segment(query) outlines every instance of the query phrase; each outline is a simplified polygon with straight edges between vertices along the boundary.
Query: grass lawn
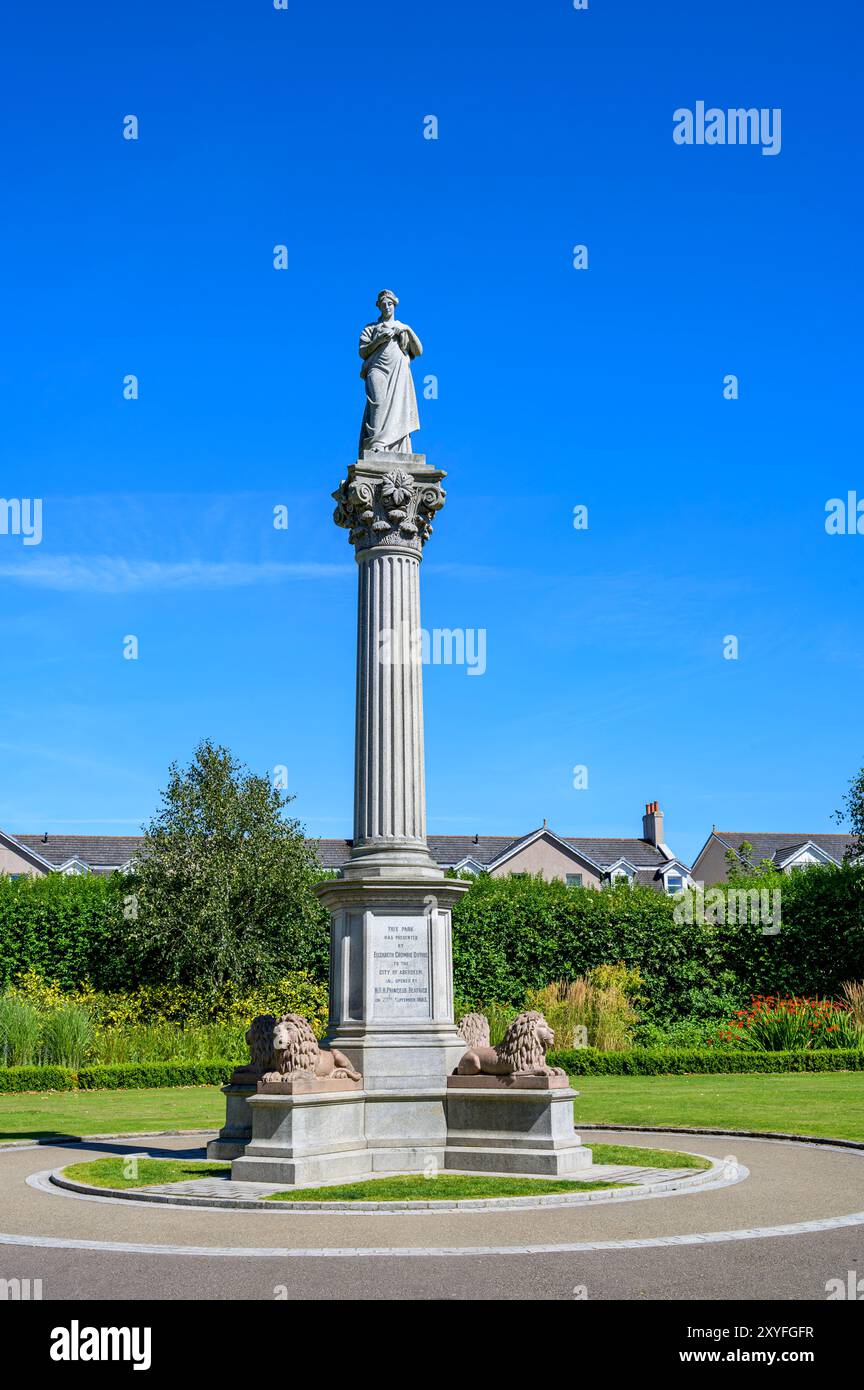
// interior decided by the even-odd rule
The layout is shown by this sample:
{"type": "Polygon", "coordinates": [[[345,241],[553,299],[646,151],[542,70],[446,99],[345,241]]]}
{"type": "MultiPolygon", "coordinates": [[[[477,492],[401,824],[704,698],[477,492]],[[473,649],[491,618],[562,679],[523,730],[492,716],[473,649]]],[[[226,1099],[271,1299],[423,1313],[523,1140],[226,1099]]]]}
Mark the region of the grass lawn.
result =
{"type": "Polygon", "coordinates": [[[456,1200],[584,1192],[633,1186],[625,1182],[584,1181],[531,1178],[524,1179],[465,1175],[442,1173],[430,1178],[421,1174],[386,1177],[332,1187],[308,1188],[275,1193],[265,1200],[283,1202],[318,1201],[413,1201],[456,1200]]]}
{"type": "Polygon", "coordinates": [[[221,1163],[129,1157],[125,1158],[112,1157],[71,1165],[63,1169],[63,1174],[70,1179],[94,1186],[118,1189],[131,1189],[154,1184],[181,1182],[196,1178],[228,1176],[231,1164],[221,1163]]]}
{"type": "Polygon", "coordinates": [[[864,1072],[764,1075],[713,1075],[630,1077],[579,1076],[571,1079],[580,1096],[575,1104],[576,1128],[581,1123],[669,1126],[689,1125],[737,1129],[770,1130],[864,1141],[864,1072]]]}
{"type": "MultiPolygon", "coordinates": [[[[739,1129],[776,1130],[864,1141],[864,1072],[852,1073],[638,1077],[575,1077],[572,1084],[581,1092],[575,1106],[576,1123],[676,1126],[690,1125],[739,1129]]],[[[79,1135],[177,1129],[217,1129],[224,1120],[224,1099],[218,1087],[177,1088],[0,1095],[0,1142],[64,1134],[79,1135]]]]}
{"type": "MultiPolygon", "coordinates": [[[[595,1191],[631,1186],[627,1181],[534,1179],[462,1175],[441,1173],[431,1177],[420,1175],[397,1175],[360,1181],[336,1187],[308,1188],[274,1194],[270,1201],[447,1200],[595,1191]]],[[[64,1167],[63,1174],[71,1179],[99,1187],[126,1190],[157,1184],[180,1182],[195,1178],[229,1176],[230,1163],[130,1157],[103,1158],[64,1167]]],[[[595,1162],[605,1164],[629,1164],[637,1167],[684,1168],[702,1169],[710,1166],[707,1161],[693,1155],[633,1146],[592,1144],[595,1162]]]]}
{"type": "Polygon", "coordinates": [[[702,1170],[710,1167],[710,1161],[697,1155],[644,1147],[594,1143],[589,1140],[586,1145],[591,1149],[595,1163],[606,1165],[622,1164],[658,1168],[688,1168],[702,1170]]]}
{"type": "Polygon", "coordinates": [[[136,1131],[207,1128],[218,1129],[224,1121],[225,1100],[219,1087],[195,1087],[35,1093],[0,1095],[0,1142],[47,1138],[57,1134],[82,1135],[136,1131]]]}

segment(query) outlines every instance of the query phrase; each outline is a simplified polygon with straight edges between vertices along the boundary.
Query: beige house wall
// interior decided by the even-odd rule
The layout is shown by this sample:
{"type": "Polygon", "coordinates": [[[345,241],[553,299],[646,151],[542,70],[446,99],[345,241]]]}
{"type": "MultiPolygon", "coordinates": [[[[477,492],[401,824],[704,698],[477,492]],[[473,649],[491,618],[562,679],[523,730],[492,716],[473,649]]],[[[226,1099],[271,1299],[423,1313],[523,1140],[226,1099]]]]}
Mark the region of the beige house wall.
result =
{"type": "Polygon", "coordinates": [[[582,873],[583,886],[600,887],[600,879],[595,869],[591,868],[577,854],[568,854],[551,841],[541,838],[515,854],[503,864],[491,871],[491,876],[499,877],[511,874],[541,874],[546,880],[559,879],[564,880],[567,874],[582,873]]]}
{"type": "Polygon", "coordinates": [[[699,857],[691,870],[692,878],[696,881],[701,882],[708,886],[725,882],[728,877],[728,865],[725,858],[726,850],[725,846],[712,837],[699,857]]]}
{"type": "Polygon", "coordinates": [[[0,841],[0,874],[8,875],[15,874],[26,874],[34,876],[42,876],[46,871],[34,864],[18,852],[0,841]]]}

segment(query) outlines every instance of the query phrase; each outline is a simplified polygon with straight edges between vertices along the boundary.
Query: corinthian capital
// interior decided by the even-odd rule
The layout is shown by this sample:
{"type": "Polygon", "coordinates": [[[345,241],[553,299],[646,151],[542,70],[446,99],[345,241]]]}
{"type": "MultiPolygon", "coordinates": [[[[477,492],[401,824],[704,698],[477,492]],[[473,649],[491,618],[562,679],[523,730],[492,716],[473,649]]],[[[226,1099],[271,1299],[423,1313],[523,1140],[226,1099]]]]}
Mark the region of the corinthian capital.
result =
{"type": "Polygon", "coordinates": [[[421,551],[431,533],[434,514],[444,506],[445,494],[440,484],[445,474],[427,465],[422,455],[377,456],[367,455],[349,468],[348,477],[332,495],[337,503],[334,513],[334,523],[349,530],[349,541],[359,552],[375,547],[398,547],[421,551]]]}

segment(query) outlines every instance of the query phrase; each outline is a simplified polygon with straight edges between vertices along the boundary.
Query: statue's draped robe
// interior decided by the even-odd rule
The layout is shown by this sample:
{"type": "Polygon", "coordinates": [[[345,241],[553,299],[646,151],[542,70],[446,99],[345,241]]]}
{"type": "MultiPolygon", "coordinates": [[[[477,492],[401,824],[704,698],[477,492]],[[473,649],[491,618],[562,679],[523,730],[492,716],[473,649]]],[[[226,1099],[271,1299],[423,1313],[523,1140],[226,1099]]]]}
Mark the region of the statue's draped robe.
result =
{"type": "MultiPolygon", "coordinates": [[[[367,450],[412,453],[411,432],[420,427],[410,361],[419,345],[413,335],[403,331],[366,357],[360,373],[366,384],[366,403],[361,430],[358,458],[367,450]]],[[[377,322],[367,325],[360,335],[360,348],[364,349],[373,342],[382,325],[398,329],[402,326],[394,319],[387,325],[377,322]]]]}

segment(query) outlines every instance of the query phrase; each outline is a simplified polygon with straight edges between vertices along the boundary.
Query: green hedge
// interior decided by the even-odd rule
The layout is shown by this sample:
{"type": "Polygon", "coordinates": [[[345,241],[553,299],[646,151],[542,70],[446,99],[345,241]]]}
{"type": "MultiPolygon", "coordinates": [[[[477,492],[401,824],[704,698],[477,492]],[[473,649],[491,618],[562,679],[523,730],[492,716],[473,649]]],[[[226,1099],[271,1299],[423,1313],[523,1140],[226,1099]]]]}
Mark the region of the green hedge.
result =
{"type": "Polygon", "coordinates": [[[562,1067],[571,1075],[642,1075],[864,1071],[864,1050],[841,1049],[749,1052],[716,1048],[675,1050],[638,1048],[620,1052],[606,1052],[587,1048],[550,1052],[547,1059],[550,1065],[562,1067]]]}
{"type": "Polygon", "coordinates": [[[0,1068],[0,1093],[11,1093],[41,1091],[68,1091],[76,1088],[76,1074],[73,1070],[59,1066],[20,1066],[0,1068]]]}
{"type": "MultiPolygon", "coordinates": [[[[549,1052],[549,1064],[562,1067],[571,1075],[647,1075],[864,1071],[864,1051],[837,1049],[787,1052],[750,1052],[716,1049],[635,1049],[619,1052],[604,1052],[589,1048],[549,1052]]],[[[92,1066],[76,1072],[56,1066],[0,1068],[0,1093],[81,1090],[223,1085],[236,1067],[232,1062],[215,1061],[204,1063],[164,1063],[92,1066]]]]}
{"type": "Polygon", "coordinates": [[[87,978],[105,988],[120,988],[135,983],[123,961],[124,928],[129,928],[123,917],[124,879],[119,875],[104,876],[96,875],[66,876],[52,873],[40,878],[25,876],[15,881],[0,874],[0,988],[31,968],[70,991],[87,978]]]}
{"type": "Polygon", "coordinates": [[[99,1065],[82,1068],[78,1073],[78,1086],[82,1089],[156,1088],[181,1086],[220,1085],[225,1084],[236,1067],[237,1062],[213,1061],[197,1063],[162,1063],[99,1065]]]}
{"type": "Polygon", "coordinates": [[[0,1067],[0,1094],[8,1093],[84,1089],[157,1088],[181,1086],[222,1085],[227,1081],[237,1064],[229,1061],[212,1061],[200,1063],[164,1063],[88,1066],[77,1072],[57,1066],[0,1067]]]}
{"type": "Polygon", "coordinates": [[[479,876],[453,910],[454,983],[458,998],[483,1011],[483,1000],[522,1006],[526,990],[586,974],[593,966],[620,961],[639,970],[645,981],[636,1004],[640,1014],[658,1025],[682,1019],[715,1021],[746,1005],[753,994],[837,996],[844,981],[864,979],[864,865],[814,868],[788,875],[773,875],[750,882],[751,887],[782,893],[782,925],[778,936],[764,936],[760,925],[676,920],[683,904],[648,887],[623,885],[600,891],[532,878],[479,876]]]}
{"type": "MultiPolygon", "coordinates": [[[[569,888],[561,881],[480,875],[453,910],[454,981],[459,998],[475,1008],[490,1000],[522,1007],[526,991],[584,974],[594,966],[621,961],[640,971],[645,982],[636,1008],[648,1021],[661,1025],[682,1019],[715,1021],[746,1005],[754,993],[837,996],[844,980],[864,980],[864,866],[843,865],[759,878],[752,886],[782,892],[782,928],[777,936],[763,936],[760,926],[676,921],[676,901],[650,888],[619,886],[604,890],[569,888]]],[[[100,991],[130,990],[151,977],[147,960],[139,956],[123,910],[130,883],[119,876],[51,876],[13,881],[0,874],[0,988],[31,967],[70,991],[86,978],[100,991]]],[[[279,973],[308,968],[318,980],[326,979],[325,947],[316,947],[311,958],[302,958],[301,948],[285,947],[279,973]]],[[[272,933],[282,941],[280,924],[274,919],[272,933]]]]}

